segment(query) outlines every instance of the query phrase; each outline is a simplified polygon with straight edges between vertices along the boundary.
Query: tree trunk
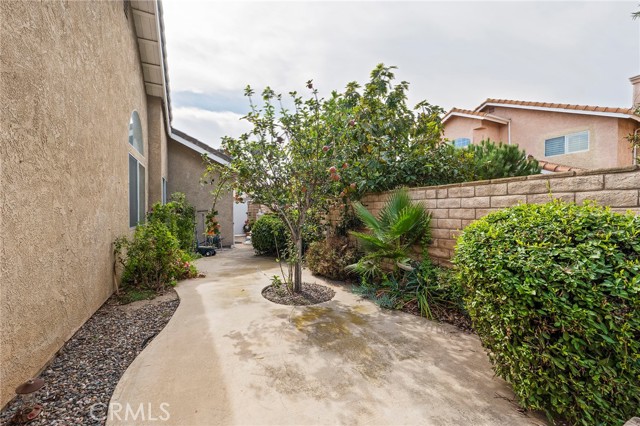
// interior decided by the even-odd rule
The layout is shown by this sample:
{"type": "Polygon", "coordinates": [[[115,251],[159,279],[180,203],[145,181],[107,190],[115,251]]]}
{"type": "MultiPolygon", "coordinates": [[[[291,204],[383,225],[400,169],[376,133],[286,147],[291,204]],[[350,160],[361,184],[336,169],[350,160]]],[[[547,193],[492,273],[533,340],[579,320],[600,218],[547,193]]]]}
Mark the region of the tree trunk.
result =
{"type": "Polygon", "coordinates": [[[295,250],[296,248],[296,253],[294,265],[294,287],[293,289],[295,293],[301,292],[302,288],[302,237],[300,236],[296,238],[295,250]]]}

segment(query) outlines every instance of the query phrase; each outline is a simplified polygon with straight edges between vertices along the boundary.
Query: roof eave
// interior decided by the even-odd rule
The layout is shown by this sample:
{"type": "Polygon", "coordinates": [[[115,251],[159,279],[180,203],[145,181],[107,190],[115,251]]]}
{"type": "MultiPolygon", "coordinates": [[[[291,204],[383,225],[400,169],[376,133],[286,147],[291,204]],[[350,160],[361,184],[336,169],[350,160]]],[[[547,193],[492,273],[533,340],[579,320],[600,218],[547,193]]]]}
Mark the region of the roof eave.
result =
{"type": "Polygon", "coordinates": [[[631,114],[597,111],[581,110],[561,108],[546,107],[527,105],[510,104],[506,103],[492,102],[485,102],[475,109],[477,111],[481,111],[485,108],[491,106],[517,109],[534,110],[542,111],[584,115],[602,116],[606,117],[630,119],[640,121],[640,117],[635,116],[631,114]]]}

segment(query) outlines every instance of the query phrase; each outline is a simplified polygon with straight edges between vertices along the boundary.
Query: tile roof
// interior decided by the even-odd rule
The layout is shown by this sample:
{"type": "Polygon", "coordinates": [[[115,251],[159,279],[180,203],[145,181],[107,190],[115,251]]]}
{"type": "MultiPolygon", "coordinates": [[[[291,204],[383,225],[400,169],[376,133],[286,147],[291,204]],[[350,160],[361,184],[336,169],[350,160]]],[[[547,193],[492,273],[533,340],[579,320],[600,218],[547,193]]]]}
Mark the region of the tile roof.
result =
{"type": "MultiPolygon", "coordinates": [[[[553,163],[547,161],[541,160],[537,160],[542,169],[547,171],[554,172],[580,171],[586,170],[585,169],[553,163]]],[[[530,154],[527,158],[534,159],[530,154]]]]}
{"type": "Polygon", "coordinates": [[[597,106],[566,104],[543,102],[536,102],[513,100],[487,98],[475,111],[479,112],[480,111],[490,104],[495,104],[521,106],[540,108],[563,109],[587,113],[593,112],[600,113],[606,113],[623,114],[633,116],[634,114],[634,108],[605,107],[597,106]]]}
{"type": "Polygon", "coordinates": [[[453,108],[445,114],[442,120],[444,122],[452,116],[458,115],[467,116],[471,116],[478,117],[478,119],[484,119],[501,123],[506,124],[507,120],[506,119],[482,112],[476,110],[476,111],[469,110],[457,108],[453,108]]]}

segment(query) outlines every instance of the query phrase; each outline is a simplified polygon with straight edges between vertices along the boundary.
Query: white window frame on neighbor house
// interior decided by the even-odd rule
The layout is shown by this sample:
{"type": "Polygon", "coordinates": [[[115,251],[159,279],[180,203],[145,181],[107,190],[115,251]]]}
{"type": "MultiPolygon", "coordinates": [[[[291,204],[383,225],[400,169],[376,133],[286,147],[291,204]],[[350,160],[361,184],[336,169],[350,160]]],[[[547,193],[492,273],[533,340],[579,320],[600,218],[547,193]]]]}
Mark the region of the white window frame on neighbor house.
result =
{"type": "Polygon", "coordinates": [[[457,148],[464,148],[469,146],[470,144],[471,146],[471,139],[469,138],[456,138],[453,142],[454,147],[457,148]]]}
{"type": "Polygon", "coordinates": [[[544,157],[550,157],[560,155],[570,154],[589,151],[590,145],[590,134],[589,130],[583,130],[585,131],[576,132],[552,138],[545,139],[544,144],[544,157]],[[548,154],[548,144],[552,141],[556,142],[560,142],[561,138],[563,141],[563,152],[548,154]],[[572,148],[572,138],[580,138],[586,135],[586,148],[583,147],[583,142],[578,139],[579,146],[577,147],[574,145],[572,148]]]}
{"type": "Polygon", "coordinates": [[[138,112],[134,110],[130,116],[129,127],[129,136],[128,140],[130,147],[128,157],[129,183],[128,187],[129,191],[129,227],[132,228],[145,221],[146,211],[146,167],[138,157],[144,158],[144,142],[142,130],[142,126],[138,112]]]}

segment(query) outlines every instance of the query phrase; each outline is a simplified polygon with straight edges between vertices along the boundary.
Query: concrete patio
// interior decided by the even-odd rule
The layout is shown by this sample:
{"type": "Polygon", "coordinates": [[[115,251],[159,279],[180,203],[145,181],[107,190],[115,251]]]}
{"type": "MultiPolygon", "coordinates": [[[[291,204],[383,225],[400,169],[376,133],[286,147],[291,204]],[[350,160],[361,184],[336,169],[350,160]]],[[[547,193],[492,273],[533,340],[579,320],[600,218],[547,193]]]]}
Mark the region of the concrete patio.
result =
{"type": "MultiPolygon", "coordinates": [[[[376,425],[544,425],[542,418],[520,413],[508,384],[494,376],[487,358],[477,338],[459,331],[455,328],[403,313],[383,310],[351,293],[349,286],[331,285],[337,293],[333,301],[310,307],[287,307],[266,301],[260,292],[280,270],[272,259],[255,257],[250,247],[242,246],[198,261],[198,266],[208,277],[183,282],[176,288],[182,302],[171,321],[130,366],[113,394],[108,425],[141,424],[160,424],[185,426],[208,425],[317,425],[321,424],[376,425]],[[145,412],[134,420],[125,408],[134,412],[143,406],[145,412]]],[[[322,281],[309,275],[306,280],[322,281]]]]}

